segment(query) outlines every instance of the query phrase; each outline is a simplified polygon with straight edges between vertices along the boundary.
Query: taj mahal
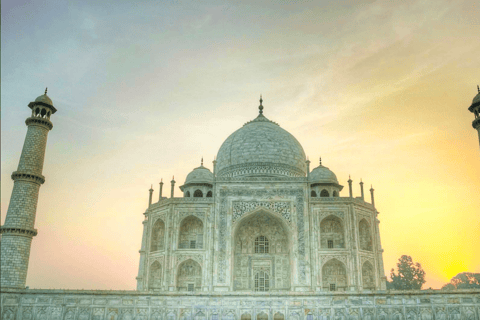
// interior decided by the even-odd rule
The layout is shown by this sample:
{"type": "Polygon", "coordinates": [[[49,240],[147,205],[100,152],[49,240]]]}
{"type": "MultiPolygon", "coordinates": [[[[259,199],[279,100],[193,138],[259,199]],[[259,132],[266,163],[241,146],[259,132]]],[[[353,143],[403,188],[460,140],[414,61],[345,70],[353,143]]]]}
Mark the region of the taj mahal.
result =
{"type": "MultiPolygon", "coordinates": [[[[136,291],[31,289],[25,287],[32,239],[38,233],[34,225],[38,195],[45,178],[42,174],[48,132],[53,128],[51,118],[57,110],[46,92],[29,104],[31,115],[26,121],[28,129],[18,168],[12,175],[14,186],[5,223],[1,228],[1,319],[64,319],[77,320],[164,319],[295,320],[378,319],[387,320],[480,319],[480,291],[462,290],[451,292],[435,290],[413,291],[387,291],[379,224],[379,213],[375,208],[374,189],[364,190],[363,181],[359,185],[360,196],[354,198],[352,180],[346,181],[346,188],[323,162],[310,163],[302,146],[293,135],[265,116],[261,97],[257,115],[231,134],[222,144],[210,168],[201,161],[199,167],[193,169],[179,187],[172,178],[169,196],[164,195],[164,183],[160,182],[158,195],[151,187],[143,227],[136,291]]],[[[475,115],[474,128],[478,129],[479,92],[471,108],[475,115]]],[[[245,112],[256,113],[253,107],[245,112]]]]}
{"type": "Polygon", "coordinates": [[[137,289],[159,291],[270,292],[298,292],[349,291],[385,289],[385,281],[377,213],[373,204],[373,188],[371,192],[372,203],[366,203],[362,185],[362,197],[353,198],[351,180],[347,197],[340,194],[343,188],[332,171],[321,164],[311,170],[303,148],[294,136],[263,115],[263,107],[261,99],[258,116],[230,135],[221,146],[213,165],[213,172],[202,164],[189,173],[180,189],[183,194],[180,198],[174,197],[175,181],[171,182],[172,195],[167,198],[160,194],[158,203],[151,203],[145,214],[144,228],[137,289]]]}

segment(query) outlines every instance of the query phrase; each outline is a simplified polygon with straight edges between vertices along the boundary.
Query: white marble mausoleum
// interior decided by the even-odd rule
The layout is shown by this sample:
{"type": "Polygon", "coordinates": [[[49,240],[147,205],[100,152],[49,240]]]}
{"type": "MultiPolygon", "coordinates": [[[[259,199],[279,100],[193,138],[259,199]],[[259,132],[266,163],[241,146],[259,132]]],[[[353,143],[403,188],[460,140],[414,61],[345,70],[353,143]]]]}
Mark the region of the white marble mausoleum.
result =
{"type": "Polygon", "coordinates": [[[171,196],[167,198],[160,194],[158,203],[151,203],[146,211],[137,287],[138,291],[251,292],[299,292],[353,291],[385,289],[385,279],[377,215],[374,205],[365,201],[362,183],[361,196],[353,199],[350,180],[349,193],[345,193],[334,172],[320,164],[311,170],[303,148],[294,136],[264,116],[261,99],[259,115],[228,136],[220,148],[211,170],[203,165],[192,170],[181,187],[183,197],[174,197],[175,181],[171,182],[171,196]]]}

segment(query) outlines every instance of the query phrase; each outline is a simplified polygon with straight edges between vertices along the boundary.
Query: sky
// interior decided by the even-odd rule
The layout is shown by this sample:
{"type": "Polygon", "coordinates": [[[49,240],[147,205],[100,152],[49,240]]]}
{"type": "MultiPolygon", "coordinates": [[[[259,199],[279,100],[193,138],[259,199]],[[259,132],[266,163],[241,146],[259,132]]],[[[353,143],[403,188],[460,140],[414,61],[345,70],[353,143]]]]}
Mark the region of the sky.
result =
{"type": "Polygon", "coordinates": [[[16,170],[26,132],[25,119],[31,115],[27,105],[48,88],[48,94],[58,111],[51,117],[54,127],[49,133],[43,174],[47,180],[40,190],[35,226],[39,234],[33,239],[27,281],[29,288],[100,289],[136,289],[143,216],[148,204],[148,190],[153,183],[154,201],[158,201],[158,182],[165,180],[164,195],[170,193],[169,182],[174,175],[179,187],[192,169],[200,165],[201,156],[209,168],[222,143],[235,130],[258,115],[258,95],[263,94],[264,115],[298,138],[314,168],[320,155],[325,165],[335,172],[344,189],[340,196],[348,196],[348,176],[352,176],[355,197],[360,195],[359,180],[374,188],[387,276],[402,254],[409,255],[426,270],[426,287],[439,288],[459,272],[480,272],[480,153],[478,133],[470,126],[475,117],[468,110],[480,82],[479,1],[414,0],[406,1],[160,1],[41,1],[5,0],[1,2],[1,208],[3,224],[13,185],[10,175],[16,170]]]}

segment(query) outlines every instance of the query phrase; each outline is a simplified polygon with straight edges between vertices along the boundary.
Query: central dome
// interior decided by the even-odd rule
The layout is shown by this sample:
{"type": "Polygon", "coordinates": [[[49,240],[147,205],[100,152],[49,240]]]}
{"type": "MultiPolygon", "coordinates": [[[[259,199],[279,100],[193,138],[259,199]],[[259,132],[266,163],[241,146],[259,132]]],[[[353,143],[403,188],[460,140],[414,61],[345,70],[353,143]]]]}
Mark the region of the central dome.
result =
{"type": "Polygon", "coordinates": [[[306,158],[305,153],[302,147],[295,137],[275,123],[263,116],[262,112],[263,106],[260,105],[260,113],[257,118],[247,123],[228,137],[221,146],[217,155],[217,162],[216,169],[218,177],[257,176],[275,176],[304,177],[306,174],[306,158]]]}

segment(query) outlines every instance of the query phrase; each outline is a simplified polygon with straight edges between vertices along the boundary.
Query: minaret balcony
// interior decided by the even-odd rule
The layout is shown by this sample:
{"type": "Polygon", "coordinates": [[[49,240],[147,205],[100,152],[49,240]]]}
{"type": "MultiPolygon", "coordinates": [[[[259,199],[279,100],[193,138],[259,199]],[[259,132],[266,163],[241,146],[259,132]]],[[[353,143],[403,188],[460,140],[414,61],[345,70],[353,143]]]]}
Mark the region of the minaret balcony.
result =
{"type": "Polygon", "coordinates": [[[43,184],[45,182],[45,178],[43,175],[39,175],[31,173],[18,171],[14,171],[11,176],[12,180],[16,181],[17,180],[21,180],[35,183],[39,184],[43,184]]]}
{"type": "Polygon", "coordinates": [[[0,226],[0,234],[11,234],[28,237],[32,237],[37,235],[37,229],[18,228],[14,228],[2,226],[1,228],[0,226]]]}
{"type": "Polygon", "coordinates": [[[53,127],[53,126],[52,122],[49,119],[44,117],[39,117],[34,116],[27,118],[25,122],[27,126],[31,125],[44,126],[48,128],[50,131],[53,127]]]}

